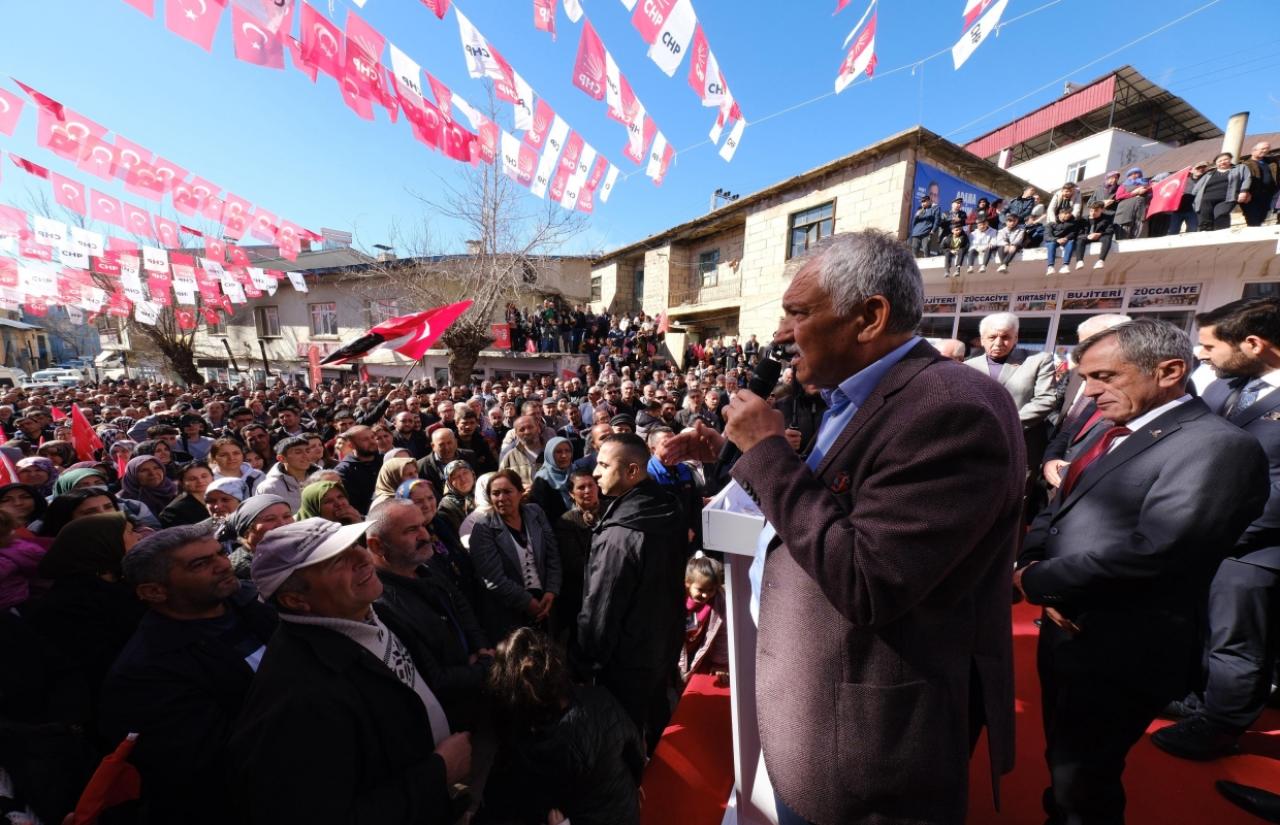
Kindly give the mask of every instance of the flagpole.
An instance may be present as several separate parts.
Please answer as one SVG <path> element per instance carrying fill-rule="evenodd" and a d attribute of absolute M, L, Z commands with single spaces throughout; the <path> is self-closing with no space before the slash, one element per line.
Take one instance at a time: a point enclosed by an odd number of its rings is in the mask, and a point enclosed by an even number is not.
<path fill-rule="evenodd" d="M 409 368 L 404 375 L 401 380 L 401 385 L 405 384 L 408 380 L 413 371 L 418 367 L 420 362 L 415 360 L 411 364 Z"/>

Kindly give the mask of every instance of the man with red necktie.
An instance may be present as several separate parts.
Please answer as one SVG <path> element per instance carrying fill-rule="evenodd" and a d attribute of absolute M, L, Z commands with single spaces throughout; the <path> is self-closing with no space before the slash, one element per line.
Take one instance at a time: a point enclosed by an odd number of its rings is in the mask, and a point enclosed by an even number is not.
<path fill-rule="evenodd" d="M 1186 333 L 1165 321 L 1141 319 L 1104 330 L 1081 342 L 1074 355 L 1088 396 L 1109 426 L 1073 461 L 1065 474 L 1059 495 L 1036 517 L 1026 538 L 1013 583 L 1029 602 L 1046 607 L 1037 653 L 1051 785 L 1043 797 L 1049 822 L 1088 825 L 1123 822 L 1125 796 L 1121 779 L 1126 755 L 1168 701 L 1184 696 L 1199 661 L 1198 626 L 1208 587 L 1223 552 L 1262 510 L 1269 491 L 1268 461 L 1256 440 L 1227 423 L 1185 391 L 1194 356 Z"/>

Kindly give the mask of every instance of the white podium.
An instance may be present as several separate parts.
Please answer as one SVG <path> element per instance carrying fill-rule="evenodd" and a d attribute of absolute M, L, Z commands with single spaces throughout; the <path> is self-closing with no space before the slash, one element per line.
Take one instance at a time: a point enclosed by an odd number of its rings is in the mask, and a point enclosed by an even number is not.
<path fill-rule="evenodd" d="M 732 483 L 702 509 L 703 547 L 724 553 L 725 581 L 735 782 L 722 825 L 776 825 L 777 818 L 772 787 L 765 770 L 759 739 L 756 706 L 755 660 L 757 628 L 750 609 L 751 588 L 748 574 L 765 520 L 748 496 L 736 483 Z"/>

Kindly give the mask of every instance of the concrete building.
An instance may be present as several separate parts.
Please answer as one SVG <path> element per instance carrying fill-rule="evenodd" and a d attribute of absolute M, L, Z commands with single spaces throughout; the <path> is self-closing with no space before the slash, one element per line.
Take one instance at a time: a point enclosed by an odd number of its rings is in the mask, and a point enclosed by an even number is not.
<path fill-rule="evenodd" d="M 593 309 L 617 312 L 642 310 L 652 316 L 667 310 L 674 325 L 697 340 L 723 335 L 771 337 L 780 315 L 786 261 L 815 241 L 833 233 L 873 227 L 906 238 L 918 189 L 949 176 L 960 184 L 938 188 L 945 202 L 961 191 L 972 208 L 974 191 L 990 192 L 1006 198 L 1021 194 L 1026 182 L 920 126 L 892 136 L 876 144 L 732 202 L 698 218 L 599 257 L 592 272 Z M 673 354 L 683 350 L 679 332 L 667 339 Z"/>
<path fill-rule="evenodd" d="M 816 239 L 837 232 L 876 227 L 907 238 L 910 217 L 928 180 L 939 180 L 943 205 L 958 191 L 971 208 L 970 196 L 982 191 L 1007 199 L 1021 193 L 1026 178 L 1041 185 L 1042 198 L 1068 179 L 1077 180 L 1087 195 L 1109 168 L 1140 162 L 1146 174 L 1173 173 L 1199 160 L 1210 161 L 1226 142 L 1237 157 L 1261 139 L 1280 146 L 1280 133 L 1245 135 L 1247 115 L 1234 116 L 1226 134 L 1185 103 L 1125 67 L 1082 87 L 1073 87 L 1064 100 L 1017 120 L 961 148 L 920 127 L 890 137 L 874 145 L 740 199 L 707 214 L 600 257 L 592 274 L 595 309 L 657 313 L 669 306 L 674 328 L 698 340 L 721 335 L 771 337 L 779 318 L 786 260 Z M 1085 267 L 1045 276 L 1047 252 L 1042 248 L 1025 249 L 1005 274 L 993 264 L 984 272 L 945 278 L 942 256 L 919 260 L 927 295 L 921 334 L 937 339 L 956 337 L 975 346 L 980 318 L 995 311 L 1013 311 L 1021 317 L 1021 343 L 1032 348 L 1052 348 L 1061 355 L 1077 342 L 1076 325 L 1087 316 L 1106 311 L 1165 318 L 1192 332 L 1194 313 L 1243 297 L 1280 293 L 1280 229 L 1271 222 L 1265 226 L 1118 241 L 1103 269 L 1093 269 L 1098 249 L 1088 250 Z M 673 354 L 684 350 L 679 331 L 667 339 Z"/>
<path fill-rule="evenodd" d="M 52 365 L 49 336 L 37 323 L 16 319 L 17 313 L 3 312 L 0 315 L 0 365 L 29 373 Z"/>
<path fill-rule="evenodd" d="M 321 359 L 385 319 L 429 308 L 416 303 L 413 290 L 404 286 L 406 278 L 439 277 L 449 301 L 465 299 L 461 286 L 449 287 L 449 268 L 464 267 L 470 256 L 460 255 L 375 260 L 349 248 L 300 253 L 295 262 L 256 254 L 254 266 L 302 274 L 308 292 L 297 292 L 287 280 L 279 282 L 276 294 L 247 299 L 227 322 L 210 330 L 202 325 L 195 340 L 197 365 L 208 377 L 220 380 L 264 377 L 263 352 L 272 374 L 307 379 L 311 346 L 315 346 Z M 528 265 L 522 288 L 509 297 L 521 307 L 531 307 L 549 298 L 570 303 L 585 303 L 589 297 L 590 261 L 579 257 L 543 257 Z M 556 356 L 533 356 L 494 350 L 484 352 L 475 368 L 478 376 L 559 374 L 559 369 L 572 366 Z M 325 366 L 321 374 L 326 378 L 351 377 L 362 365 L 371 376 L 402 377 L 414 363 L 396 353 L 379 349 L 360 365 Z M 426 376 L 440 381 L 447 374 L 448 354 L 443 348 L 429 352 L 425 360 Z M 503 306 L 497 307 L 492 323 L 503 323 Z"/>

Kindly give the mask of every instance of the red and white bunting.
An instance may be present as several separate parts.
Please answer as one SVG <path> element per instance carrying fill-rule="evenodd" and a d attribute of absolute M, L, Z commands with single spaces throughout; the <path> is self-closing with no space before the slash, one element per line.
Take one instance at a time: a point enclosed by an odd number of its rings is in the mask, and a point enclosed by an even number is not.
<path fill-rule="evenodd" d="M 875 8 L 875 0 L 873 0 L 863 17 L 850 33 L 846 41 L 856 36 L 841 65 L 835 83 L 835 91 L 838 95 L 859 76 L 865 72 L 868 78 L 873 76 L 877 61 L 875 50 L 875 38 L 877 19 Z M 865 21 L 866 27 L 861 29 Z"/>
<path fill-rule="evenodd" d="M 165 0 L 165 25 L 173 33 L 196 44 L 208 52 L 212 52 L 212 43 L 219 23 L 226 8 L 227 0 Z"/>
<path fill-rule="evenodd" d="M 675 4 L 665 17 L 656 37 L 651 43 L 648 53 L 651 60 L 669 77 L 673 77 L 684 57 L 698 24 L 691 0 L 675 0 Z"/>
<path fill-rule="evenodd" d="M 952 49 L 952 53 L 954 68 L 958 70 L 972 55 L 992 31 L 996 30 L 1008 0 L 967 0 L 964 12 L 965 32 Z"/>
<path fill-rule="evenodd" d="M 674 148 L 668 142 L 665 136 L 660 131 L 654 139 L 649 154 L 646 175 L 652 179 L 656 185 L 661 185 L 674 157 Z"/>
<path fill-rule="evenodd" d="M 540 198 L 545 197 L 566 139 L 569 132 L 569 125 L 558 115 L 554 115 L 552 123 L 546 135 L 545 144 L 537 166 L 533 182 L 530 186 L 531 193 Z"/>
<path fill-rule="evenodd" d="M 597 101 L 604 99 L 606 91 L 606 70 L 607 54 L 604 45 L 588 19 L 583 25 L 572 77 L 572 84 Z"/>
<path fill-rule="evenodd" d="M 556 15 L 557 0 L 533 0 L 534 24 L 536 29 L 549 33 L 554 41 L 556 37 L 555 22 Z"/>

